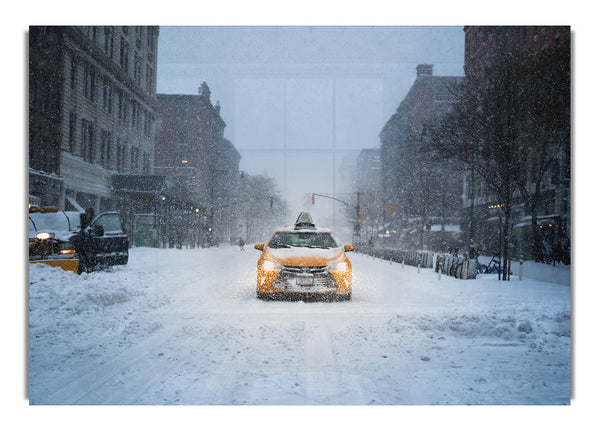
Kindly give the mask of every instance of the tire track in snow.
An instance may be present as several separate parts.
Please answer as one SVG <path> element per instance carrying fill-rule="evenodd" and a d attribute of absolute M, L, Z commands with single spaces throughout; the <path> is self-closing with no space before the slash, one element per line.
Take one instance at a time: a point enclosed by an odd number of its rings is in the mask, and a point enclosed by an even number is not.
<path fill-rule="evenodd" d="M 327 322 L 327 316 L 323 315 L 318 324 L 313 323 L 307 332 L 306 341 L 306 367 L 305 374 L 306 390 L 305 397 L 310 404 L 329 405 L 358 404 L 364 405 L 378 402 L 379 396 L 372 381 L 362 376 L 344 372 L 340 370 L 340 364 L 337 363 L 330 337 L 331 326 Z"/>

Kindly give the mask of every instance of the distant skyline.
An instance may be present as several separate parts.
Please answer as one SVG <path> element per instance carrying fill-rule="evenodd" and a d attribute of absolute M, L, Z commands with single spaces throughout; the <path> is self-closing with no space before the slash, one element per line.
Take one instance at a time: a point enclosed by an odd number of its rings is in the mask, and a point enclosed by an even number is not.
<path fill-rule="evenodd" d="M 463 76 L 464 36 L 463 27 L 438 26 L 432 27 L 399 26 L 339 27 L 160 27 L 158 50 L 157 92 L 165 94 L 197 94 L 203 80 L 210 86 L 212 104 L 220 103 L 222 117 L 226 123 L 225 135 L 241 153 L 240 170 L 255 174 L 266 174 L 274 178 L 291 211 L 291 218 L 304 207 L 305 195 L 312 192 L 335 195 L 352 203 L 355 198 L 346 192 L 351 190 L 356 157 L 362 148 L 378 148 L 380 131 L 406 95 L 416 78 L 416 66 L 423 63 L 434 64 L 434 76 Z M 320 198 L 312 211 L 317 222 L 328 225 L 342 223 L 344 206 Z"/>

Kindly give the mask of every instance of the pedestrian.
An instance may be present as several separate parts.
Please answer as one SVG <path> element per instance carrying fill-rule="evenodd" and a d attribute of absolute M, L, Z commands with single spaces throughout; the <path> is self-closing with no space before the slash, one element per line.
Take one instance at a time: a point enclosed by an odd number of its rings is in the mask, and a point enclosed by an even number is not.
<path fill-rule="evenodd" d="M 88 208 L 80 217 L 80 229 L 79 236 L 76 247 L 76 250 L 79 257 L 79 264 L 78 271 L 79 273 L 86 272 L 90 272 L 93 268 L 95 264 L 94 257 L 94 253 L 93 238 L 90 229 L 90 225 L 94 218 L 94 212 L 93 208 Z"/>
<path fill-rule="evenodd" d="M 242 236 L 241 238 L 240 236 L 238 244 L 240 249 L 240 251 L 244 251 L 244 247 L 245 243 L 243 239 L 242 240 Z"/>

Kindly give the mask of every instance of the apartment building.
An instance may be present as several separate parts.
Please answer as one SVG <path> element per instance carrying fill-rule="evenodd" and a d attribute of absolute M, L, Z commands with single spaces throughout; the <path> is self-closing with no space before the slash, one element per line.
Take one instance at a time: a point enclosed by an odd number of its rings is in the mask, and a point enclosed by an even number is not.
<path fill-rule="evenodd" d="M 93 208 L 98 211 L 118 208 L 112 192 L 112 179 L 114 175 L 152 175 L 154 163 L 154 125 L 156 117 L 156 85 L 158 26 L 31 26 L 29 33 L 29 194 L 44 204 L 56 205 L 61 209 Z"/>

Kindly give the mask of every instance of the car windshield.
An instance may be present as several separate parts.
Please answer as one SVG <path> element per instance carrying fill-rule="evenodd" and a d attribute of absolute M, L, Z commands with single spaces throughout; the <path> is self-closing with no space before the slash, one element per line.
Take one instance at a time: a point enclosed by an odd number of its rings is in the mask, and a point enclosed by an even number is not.
<path fill-rule="evenodd" d="M 66 232 L 70 231 L 73 232 L 79 229 L 79 212 L 60 212 L 50 213 L 35 213 L 29 214 L 30 223 L 29 224 L 30 235 L 35 232 Z"/>
<path fill-rule="evenodd" d="M 268 247 L 274 248 L 306 247 L 311 248 L 334 248 L 341 246 L 329 232 L 303 232 L 276 232 L 270 241 Z"/>

